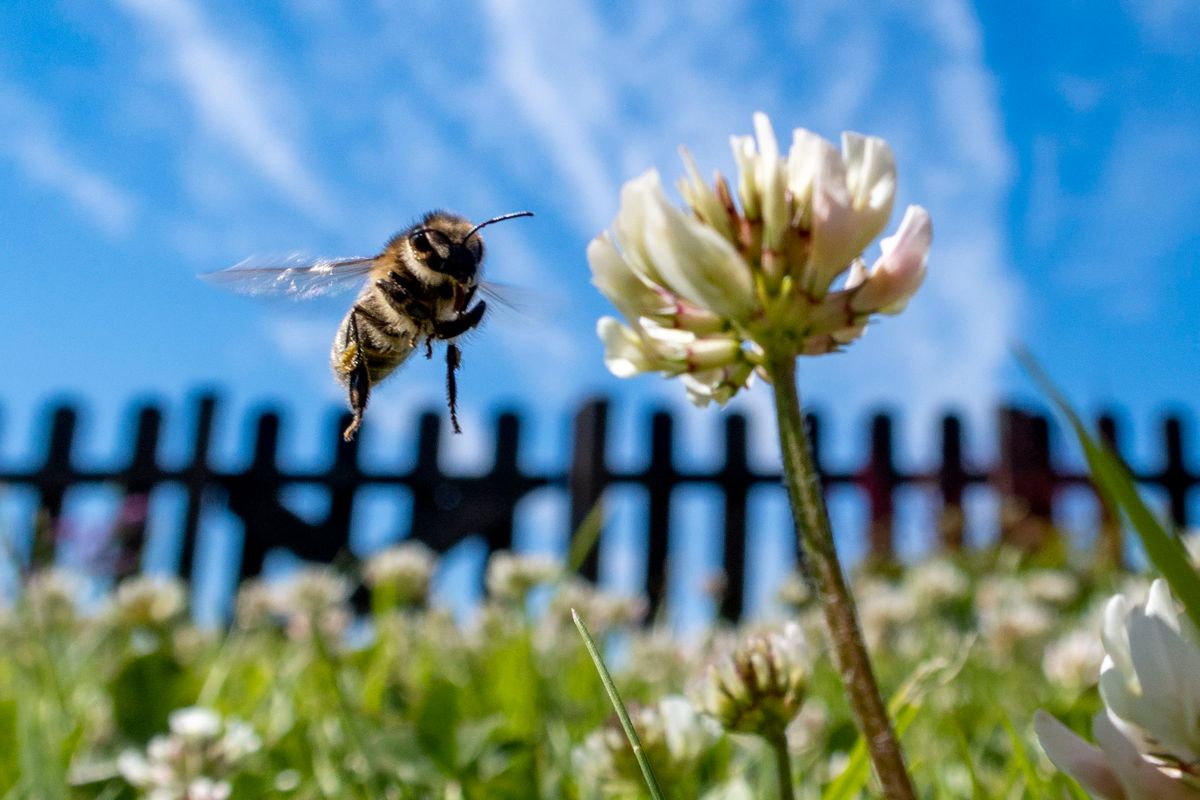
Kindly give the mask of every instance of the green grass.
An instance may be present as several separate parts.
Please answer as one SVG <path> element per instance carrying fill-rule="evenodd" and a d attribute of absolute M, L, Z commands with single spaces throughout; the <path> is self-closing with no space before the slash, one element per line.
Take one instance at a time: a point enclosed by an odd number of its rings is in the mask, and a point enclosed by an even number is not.
<path fill-rule="evenodd" d="M 197 631 L 180 612 L 158 620 L 125 612 L 68 614 L 41 597 L 7 611 L 0 630 L 0 798 L 137 797 L 117 768 L 117 756 L 166 732 L 171 710 L 198 704 L 252 724 L 262 746 L 220 775 L 238 796 L 308 798 L 631 798 L 649 795 L 586 649 L 561 601 L 532 616 L 519 600 L 489 601 L 470 625 L 460 625 L 440 610 L 378 606 L 370 619 L 347 633 L 337 600 L 289 620 L 262 619 L 224 631 Z M 1043 758 L 1030 729 L 1034 710 L 1044 708 L 1081 732 L 1100 705 L 1094 686 L 1056 686 L 1043 671 L 1043 647 L 1063 633 L 1094 623 L 1095 605 L 1115 589 L 1122 576 L 1056 573 L 1078 587 L 1073 598 L 1034 602 L 1039 573 L 982 555 L 956 567 L 969 579 L 963 595 L 923 601 L 917 575 L 901 575 L 886 586 L 878 578 L 859 587 L 865 617 L 901 613 L 902 618 L 867 623 L 879 673 L 922 798 L 1072 797 L 1075 790 Z M 609 664 L 666 798 L 777 796 L 772 755 L 756 737 L 723 734 L 702 717 L 671 721 L 658 712 L 663 697 L 694 695 L 707 663 L 726 647 L 734 631 L 719 630 L 697 644 L 613 621 L 612 611 L 575 585 L 557 590 L 592 626 L 598 642 L 610 644 Z M 803 621 L 814 656 L 809 698 L 792 743 L 792 764 L 799 798 L 872 797 L 868 770 L 811 608 L 786 613 Z M 1039 607 L 1046 625 L 1013 635 L 1003 621 L 1030 612 L 1003 607 L 1018 601 Z M 979 610 L 999 601 L 999 611 Z"/>

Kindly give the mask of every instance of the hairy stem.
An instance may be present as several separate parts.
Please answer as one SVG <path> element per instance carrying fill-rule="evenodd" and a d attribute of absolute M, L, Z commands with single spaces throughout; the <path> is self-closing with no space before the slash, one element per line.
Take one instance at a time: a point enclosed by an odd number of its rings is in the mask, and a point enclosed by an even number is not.
<path fill-rule="evenodd" d="M 766 365 L 774 390 L 782 459 L 792 512 L 806 566 L 806 577 L 815 589 L 824 615 L 833 651 L 833 656 L 858 727 L 866 742 L 873 766 L 886 798 L 890 800 L 916 800 L 899 744 L 882 701 L 860 630 L 853 598 L 848 588 L 838 559 L 820 482 L 815 466 L 797 392 L 794 355 L 786 354 L 782 356 L 769 356 Z"/>
<path fill-rule="evenodd" d="M 779 794 L 780 800 L 795 800 L 794 785 L 790 757 L 788 750 L 787 739 L 782 730 L 778 734 L 768 737 L 775 756 L 779 786 Z"/>

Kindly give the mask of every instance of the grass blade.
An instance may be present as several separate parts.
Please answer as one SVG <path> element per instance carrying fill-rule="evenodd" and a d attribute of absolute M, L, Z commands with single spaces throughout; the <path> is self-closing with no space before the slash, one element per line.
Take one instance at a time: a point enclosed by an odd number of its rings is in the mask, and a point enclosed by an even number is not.
<path fill-rule="evenodd" d="M 641 770 L 652 797 L 656 800 L 663 800 L 664 796 L 645 754 L 638 735 L 629 717 L 623 702 L 588 629 L 576 611 L 571 609 L 572 618 L 584 642 L 586 648 L 595 665 L 608 696 L 615 710 Z"/>
<path fill-rule="evenodd" d="M 1147 557 L 1153 566 L 1166 580 L 1175 596 L 1182 604 L 1193 623 L 1200 628 L 1200 576 L 1191 565 L 1189 555 L 1180 539 L 1162 525 L 1140 497 L 1135 481 L 1116 454 L 1100 440 L 1092 436 L 1075 411 L 1028 351 L 1019 350 L 1017 354 L 1024 367 L 1042 390 L 1068 421 L 1083 449 L 1094 483 L 1105 499 L 1123 513 L 1140 539 Z"/>

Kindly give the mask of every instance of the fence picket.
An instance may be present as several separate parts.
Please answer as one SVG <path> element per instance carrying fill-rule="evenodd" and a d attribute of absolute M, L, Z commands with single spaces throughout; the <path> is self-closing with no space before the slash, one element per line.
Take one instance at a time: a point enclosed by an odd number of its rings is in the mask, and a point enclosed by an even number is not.
<path fill-rule="evenodd" d="M 24 470 L 0 466 L 0 484 L 27 486 L 36 493 L 41 510 L 33 524 L 33 565 L 52 562 L 66 493 L 77 485 L 110 484 L 126 496 L 113 531 L 117 578 L 136 571 L 146 538 L 146 503 L 159 485 L 181 485 L 187 504 L 181 531 L 180 575 L 191 576 L 200 520 L 205 504 L 223 504 L 243 522 L 245 537 L 237 570 L 240 580 L 258 575 L 269 550 L 285 547 L 306 560 L 329 561 L 347 554 L 357 491 L 366 486 L 389 486 L 412 494 L 411 536 L 444 553 L 468 536 L 479 536 L 490 550 L 512 547 L 515 507 L 531 493 L 548 485 L 569 495 L 571 524 L 577 527 L 611 486 L 636 486 L 646 491 L 647 594 L 655 607 L 668 595 L 672 500 L 678 486 L 714 486 L 724 497 L 722 553 L 725 583 L 718 610 L 725 619 L 738 620 L 745 608 L 748 497 L 755 486 L 779 484 L 780 474 L 752 469 L 747 448 L 750 421 L 736 412 L 724 418 L 725 459 L 712 470 L 680 470 L 675 461 L 677 446 L 673 415 L 661 410 L 650 416 L 647 464 L 641 468 L 617 469 L 607 462 L 608 404 L 599 398 L 585 403 L 573 419 L 570 459 L 565 471 L 545 474 L 525 472 L 520 463 L 522 418 L 511 410 L 496 415 L 491 468 L 482 476 L 447 473 L 440 460 L 444 413 L 439 409 L 420 414 L 413 466 L 406 471 L 366 471 L 360 465 L 358 443 L 341 440 L 346 414 L 332 420 L 327 434 L 334 447 L 328 466 L 313 472 L 294 472 L 279 465 L 280 414 L 268 409 L 256 418 L 251 460 L 241 469 L 215 468 L 209 461 L 219 399 L 207 393 L 194 405 L 191 452 L 185 464 L 168 468 L 159 458 L 164 413 L 150 404 L 138 409 L 126 456 L 112 470 L 77 466 L 74 451 L 79 413 L 67 404 L 53 408 L 42 462 Z M 942 417 L 939 462 L 927 471 L 905 471 L 896 465 L 892 417 L 881 413 L 870 418 L 868 456 L 858 469 L 832 470 L 822 459 L 821 421 L 811 413 L 806 419 L 825 487 L 856 486 L 869 508 L 868 551 L 872 559 L 892 559 L 896 490 L 910 485 L 935 489 L 940 499 L 936 545 L 953 551 L 964 547 L 964 494 L 970 486 L 988 485 L 1001 495 L 1001 541 L 1022 547 L 1039 548 L 1055 531 L 1051 517 L 1059 490 L 1088 483 L 1086 474 L 1059 469 L 1052 460 L 1050 420 L 1027 410 L 1005 407 L 999 412 L 999 461 L 986 469 L 965 462 L 961 419 L 951 414 Z M 1139 482 L 1166 492 L 1171 520 L 1182 529 L 1189 521 L 1188 498 L 1200 479 L 1187 462 L 1182 418 L 1173 414 L 1162 422 L 1163 461 L 1155 470 L 1134 471 Z M 316 522 L 301 518 L 282 503 L 280 490 L 301 484 L 329 492 L 328 513 Z M 1098 558 L 1119 558 L 1121 545 L 1119 520 L 1103 510 Z M 1101 437 L 1119 449 L 1121 430 L 1110 413 L 1097 422 Z M 595 579 L 598 570 L 598 547 L 585 560 L 580 572 Z"/>

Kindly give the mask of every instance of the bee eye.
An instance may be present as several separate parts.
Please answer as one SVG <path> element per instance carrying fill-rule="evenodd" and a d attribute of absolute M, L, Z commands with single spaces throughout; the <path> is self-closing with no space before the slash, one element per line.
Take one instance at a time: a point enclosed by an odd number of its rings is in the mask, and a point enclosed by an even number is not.
<path fill-rule="evenodd" d="M 416 251 L 420 253 L 428 253 L 432 252 L 433 248 L 432 244 L 425 232 L 421 231 L 411 237 L 411 244 Z"/>

